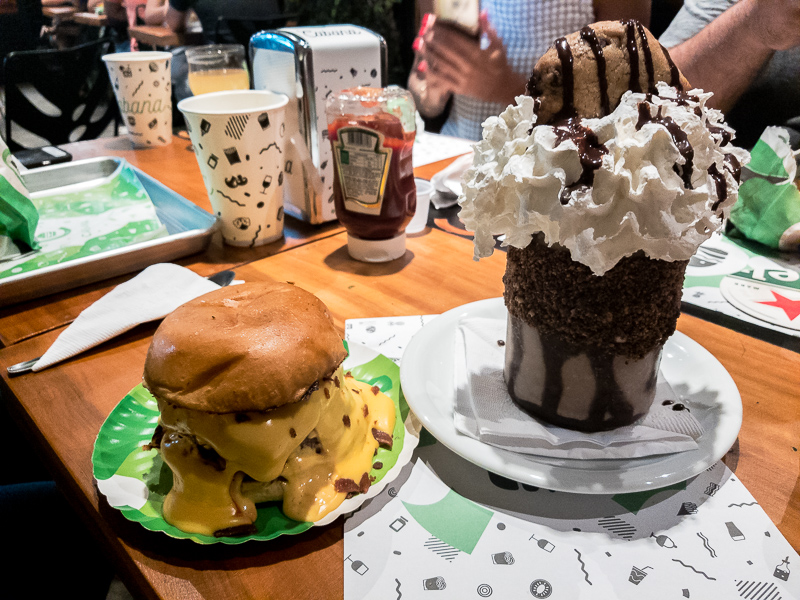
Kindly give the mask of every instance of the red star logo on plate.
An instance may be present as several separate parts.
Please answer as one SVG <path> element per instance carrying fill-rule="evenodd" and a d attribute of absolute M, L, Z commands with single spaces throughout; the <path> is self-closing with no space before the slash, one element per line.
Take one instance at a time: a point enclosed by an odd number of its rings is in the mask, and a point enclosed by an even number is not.
<path fill-rule="evenodd" d="M 782 295 L 772 290 L 770 290 L 775 300 L 771 301 L 760 301 L 757 303 L 777 307 L 783 310 L 786 314 L 790 321 L 792 321 L 800 315 L 800 300 L 793 300 Z"/>

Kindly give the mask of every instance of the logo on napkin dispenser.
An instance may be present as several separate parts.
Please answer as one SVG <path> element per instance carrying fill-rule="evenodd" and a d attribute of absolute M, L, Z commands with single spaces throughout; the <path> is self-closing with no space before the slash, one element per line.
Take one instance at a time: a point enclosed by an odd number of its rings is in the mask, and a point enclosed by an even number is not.
<path fill-rule="evenodd" d="M 284 204 L 286 212 L 305 221 L 316 224 L 336 219 L 333 203 L 333 163 L 327 133 L 325 102 L 327 97 L 344 89 L 360 86 L 383 87 L 387 85 L 386 73 L 387 53 L 386 43 L 381 36 L 365 28 L 352 25 L 328 25 L 324 26 L 294 27 L 263 31 L 253 36 L 250 41 L 250 54 L 253 66 L 254 88 L 286 94 L 290 100 L 286 110 L 286 135 L 292 143 L 286 144 L 287 162 L 297 168 L 288 169 L 284 191 Z"/>

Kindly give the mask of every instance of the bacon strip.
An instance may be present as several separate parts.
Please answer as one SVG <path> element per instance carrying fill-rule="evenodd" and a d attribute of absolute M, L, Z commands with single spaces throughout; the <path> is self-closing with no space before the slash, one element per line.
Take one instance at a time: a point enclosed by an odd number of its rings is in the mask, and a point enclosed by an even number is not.
<path fill-rule="evenodd" d="M 372 428 L 372 434 L 374 438 L 379 444 L 383 448 L 391 450 L 393 445 L 393 439 L 391 435 L 376 428 Z"/>

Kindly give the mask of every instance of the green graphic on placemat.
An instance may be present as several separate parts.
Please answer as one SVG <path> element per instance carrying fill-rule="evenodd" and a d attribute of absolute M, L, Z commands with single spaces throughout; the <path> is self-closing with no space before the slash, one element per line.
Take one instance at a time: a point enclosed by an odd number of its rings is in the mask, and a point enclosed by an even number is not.
<path fill-rule="evenodd" d="M 102 490 L 107 488 L 102 483 L 113 481 L 125 499 L 138 506 L 116 506 L 128 520 L 138 522 L 149 531 L 161 531 L 172 537 L 191 540 L 201 544 L 221 543 L 237 544 L 252 540 L 268 540 L 286 534 L 298 534 L 309 529 L 314 524 L 291 520 L 281 513 L 278 502 L 259 504 L 255 533 L 247 536 L 218 538 L 184 532 L 167 523 L 161 515 L 161 505 L 172 484 L 172 474 L 156 450 L 143 450 L 143 446 L 149 443 L 158 422 L 159 414 L 155 398 L 140 384 L 126 395 L 112 411 L 100 429 L 92 457 L 94 476 Z M 405 441 L 404 419 L 410 411 L 400 389 L 399 367 L 387 358 L 380 355 L 367 363 L 348 369 L 356 379 L 379 387 L 395 404 L 396 423 L 394 430 L 392 451 L 380 447 L 373 461 L 382 463 L 382 469 L 369 472 L 374 485 L 381 481 L 398 460 Z"/>
<path fill-rule="evenodd" d="M 443 542 L 467 554 L 471 554 L 481 537 L 492 516 L 493 512 L 461 496 L 450 489 L 448 494 L 441 500 L 433 504 L 427 505 L 412 504 L 404 501 L 403 504 L 410 514 L 423 528 Z"/>
<path fill-rule="evenodd" d="M 35 239 L 42 250 L 30 258 L 8 262 L 0 273 L 0 279 L 72 260 L 105 252 L 169 235 L 166 228 L 157 217 L 155 207 L 131 166 L 125 162 L 116 175 L 107 181 L 89 187 L 63 193 L 38 194 L 31 200 L 39 213 L 39 221 L 36 231 Z"/>

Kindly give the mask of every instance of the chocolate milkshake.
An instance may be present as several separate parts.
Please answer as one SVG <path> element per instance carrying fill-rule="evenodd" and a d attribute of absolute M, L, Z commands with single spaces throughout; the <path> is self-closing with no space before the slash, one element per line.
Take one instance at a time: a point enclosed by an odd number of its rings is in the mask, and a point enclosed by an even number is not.
<path fill-rule="evenodd" d="M 684 270 L 696 248 L 720 227 L 738 194 L 738 167 L 749 155 L 730 143 L 734 135 L 718 111 L 705 106 L 710 94 L 692 89 L 654 37 L 636 21 L 597 23 L 556 41 L 535 67 L 525 95 L 501 115 L 484 122 L 483 140 L 476 146 L 473 167 L 465 173 L 460 217 L 475 234 L 475 258 L 490 255 L 497 235 L 503 235 L 508 250 L 504 300 L 509 313 L 504 375 L 510 395 L 521 408 L 550 423 L 587 431 L 607 430 L 632 423 L 647 413 L 654 397 L 661 352 L 679 317 Z"/>

